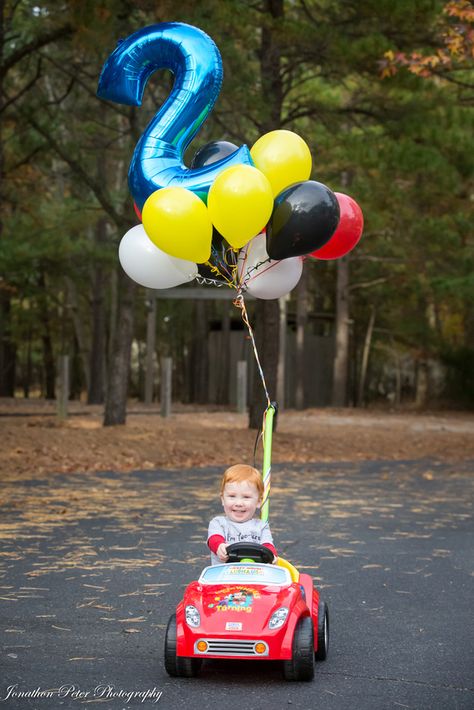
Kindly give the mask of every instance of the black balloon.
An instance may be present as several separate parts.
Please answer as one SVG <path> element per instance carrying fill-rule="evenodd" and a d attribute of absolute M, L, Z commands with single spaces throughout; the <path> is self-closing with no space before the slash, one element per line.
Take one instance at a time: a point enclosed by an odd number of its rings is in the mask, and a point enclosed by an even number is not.
<path fill-rule="evenodd" d="M 340 208 L 335 194 L 325 185 L 315 181 L 310 180 L 302 182 L 295 183 L 278 194 L 274 203 L 274 208 L 269 222 L 267 226 L 267 252 L 271 259 L 280 260 L 292 257 L 305 255 L 321 247 L 328 242 L 338 225 L 340 217 Z"/>
<path fill-rule="evenodd" d="M 209 263 L 214 266 L 220 267 L 226 249 L 229 248 L 229 245 L 221 234 L 213 226 L 212 247 L 211 255 L 209 259 Z M 221 279 L 220 275 L 213 271 L 209 265 L 205 263 L 197 264 L 199 274 L 205 278 L 216 280 L 220 280 Z"/>
<path fill-rule="evenodd" d="M 219 275 L 212 271 L 211 267 L 205 263 L 198 263 L 197 266 L 199 275 L 204 278 L 209 279 L 215 280 L 219 280 Z"/>
<path fill-rule="evenodd" d="M 191 165 L 192 169 L 205 167 L 210 165 L 221 159 L 226 157 L 238 150 L 238 146 L 228 141 L 220 140 L 222 141 L 214 141 L 207 144 L 197 151 L 193 158 Z"/>

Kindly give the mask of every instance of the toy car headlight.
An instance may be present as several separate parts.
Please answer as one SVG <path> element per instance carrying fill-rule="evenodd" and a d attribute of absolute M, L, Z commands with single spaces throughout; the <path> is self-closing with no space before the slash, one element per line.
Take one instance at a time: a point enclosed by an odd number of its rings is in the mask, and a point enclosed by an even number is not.
<path fill-rule="evenodd" d="M 268 624 L 269 628 L 273 630 L 281 627 L 286 621 L 289 611 L 288 607 L 281 607 L 273 613 L 270 619 Z"/>
<path fill-rule="evenodd" d="M 190 627 L 195 628 L 200 626 L 201 619 L 200 618 L 200 614 L 198 610 L 195 606 L 191 605 L 187 605 L 185 609 L 185 616 L 186 622 Z"/>

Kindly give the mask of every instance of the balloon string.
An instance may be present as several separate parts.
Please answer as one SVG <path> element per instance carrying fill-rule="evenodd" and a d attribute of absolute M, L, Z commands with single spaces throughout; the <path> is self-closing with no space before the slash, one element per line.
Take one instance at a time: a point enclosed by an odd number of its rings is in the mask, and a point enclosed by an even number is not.
<path fill-rule="evenodd" d="M 219 288 L 223 286 L 229 286 L 229 283 L 226 281 L 220 281 L 216 279 L 208 277 L 202 276 L 201 274 L 197 274 L 195 278 L 199 285 L 210 286 L 215 286 Z"/>
<path fill-rule="evenodd" d="M 260 361 L 256 345 L 252 327 L 251 327 L 248 316 L 243 295 L 240 291 L 233 302 L 235 306 L 241 309 L 242 319 L 248 329 L 252 344 L 254 353 L 260 376 L 267 400 L 267 406 L 271 406 L 271 403 L 262 367 Z"/>
<path fill-rule="evenodd" d="M 212 256 L 214 257 L 216 263 L 211 265 L 215 267 L 222 273 L 226 274 L 229 280 L 233 281 L 233 273 L 229 270 L 227 265 L 225 261 L 217 252 L 213 252 Z"/>
<path fill-rule="evenodd" d="M 259 275 L 278 265 L 277 261 L 272 262 L 270 257 L 254 264 L 254 265 L 246 269 L 246 265 L 249 258 L 250 251 L 253 245 L 249 243 L 241 260 L 240 273 L 240 278 L 236 279 L 237 285 L 237 289 L 239 292 L 246 289 L 247 284 L 254 278 Z M 260 267 L 268 263 L 268 265 L 265 269 L 261 270 Z M 252 277 L 253 272 L 258 272 L 253 275 Z"/>
<path fill-rule="evenodd" d="M 222 272 L 217 266 L 213 264 L 209 261 L 207 261 L 205 265 L 208 266 L 213 274 L 215 274 L 224 279 L 226 285 L 232 288 L 234 287 L 234 284 L 225 273 Z"/>
<path fill-rule="evenodd" d="M 240 294 L 245 280 L 246 270 L 246 263 L 247 263 L 249 247 L 245 250 L 245 254 L 242 261 L 241 268 L 240 278 L 236 278 L 237 284 L 238 293 Z M 236 277 L 238 277 L 238 269 L 237 271 Z"/>
<path fill-rule="evenodd" d="M 266 259 L 266 260 L 259 262 L 252 268 L 248 269 L 245 281 L 245 285 L 246 284 L 251 281 L 258 276 L 260 276 L 278 265 L 279 261 L 274 261 L 272 264 L 270 259 Z M 259 272 L 252 276 L 252 271 L 257 271 Z M 264 268 L 260 268 L 266 264 L 269 265 Z"/>
<path fill-rule="evenodd" d="M 223 247 L 222 252 L 222 260 L 224 264 L 228 267 L 228 273 L 230 274 L 234 287 L 239 288 L 238 280 L 237 277 L 238 273 L 237 252 L 239 251 L 231 247 L 227 249 Z"/>
<path fill-rule="evenodd" d="M 269 402 L 267 409 L 263 412 L 262 428 L 262 439 L 264 454 L 263 453 L 262 475 L 264 490 L 261 505 L 261 518 L 264 522 L 268 521 L 269 513 L 269 502 L 271 483 L 271 458 L 272 430 L 273 424 L 269 427 L 268 434 L 268 442 L 267 439 L 267 432 L 266 427 L 267 421 L 267 414 L 272 406 Z"/>

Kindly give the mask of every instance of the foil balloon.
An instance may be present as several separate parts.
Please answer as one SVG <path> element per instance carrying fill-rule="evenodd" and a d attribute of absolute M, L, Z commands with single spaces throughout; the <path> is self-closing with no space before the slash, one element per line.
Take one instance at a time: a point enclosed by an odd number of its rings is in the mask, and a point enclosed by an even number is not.
<path fill-rule="evenodd" d="M 243 146 L 233 153 L 210 165 L 191 170 L 183 164 L 184 152 L 211 111 L 220 91 L 222 80 L 222 61 L 217 47 L 207 34 L 195 27 L 182 23 L 162 23 L 138 30 L 120 43 L 105 63 L 99 81 L 97 94 L 101 98 L 128 105 L 140 106 L 147 81 L 156 70 L 165 68 L 171 70 L 175 76 L 172 92 L 150 122 L 137 143 L 129 170 L 129 189 L 140 211 L 150 194 L 164 187 L 182 187 L 194 192 L 205 202 L 210 185 L 221 171 L 237 164 L 253 165 L 248 148 Z"/>
<path fill-rule="evenodd" d="M 170 288 L 193 280 L 198 272 L 196 264 L 190 261 L 175 258 L 167 254 L 154 245 L 148 237 L 143 226 L 140 224 L 129 230 L 122 239 L 119 246 L 119 260 L 124 270 L 131 279 L 137 283 L 148 288 L 159 289 Z"/>
<path fill-rule="evenodd" d="M 238 261 L 238 271 L 239 281 L 245 290 L 254 297 L 266 300 L 279 298 L 289 293 L 298 283 L 302 275 L 303 261 L 299 256 L 279 261 L 271 260 L 266 252 L 265 241 L 265 234 L 260 234 L 253 239 L 239 252 Z"/>
<path fill-rule="evenodd" d="M 142 216 L 141 212 L 137 206 L 135 202 L 134 201 L 133 205 L 135 213 L 140 222 L 142 221 Z"/>

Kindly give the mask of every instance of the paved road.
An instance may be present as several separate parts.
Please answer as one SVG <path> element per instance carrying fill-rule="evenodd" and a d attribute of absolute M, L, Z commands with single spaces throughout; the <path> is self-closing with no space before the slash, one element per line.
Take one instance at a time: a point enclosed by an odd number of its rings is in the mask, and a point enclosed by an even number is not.
<path fill-rule="evenodd" d="M 170 679 L 161 665 L 164 627 L 187 582 L 196 577 L 207 559 L 204 543 L 207 520 L 220 509 L 215 494 L 220 473 L 217 469 L 74 475 L 11 483 L 2 487 L 0 577 L 1 617 L 0 708 L 48 710 L 103 706 L 115 710 L 131 707 L 178 709 L 300 708 L 304 710 L 379 710 L 405 708 L 416 710 L 468 710 L 474 707 L 474 665 L 472 661 L 472 612 L 473 528 L 471 514 L 474 463 L 456 466 L 420 461 L 274 467 L 271 522 L 279 553 L 313 575 L 331 610 L 331 647 L 327 662 L 318 665 L 314 683 L 284 683 L 278 664 L 242 662 L 208 663 L 197 679 Z"/>

